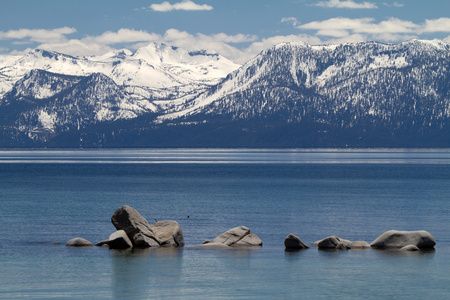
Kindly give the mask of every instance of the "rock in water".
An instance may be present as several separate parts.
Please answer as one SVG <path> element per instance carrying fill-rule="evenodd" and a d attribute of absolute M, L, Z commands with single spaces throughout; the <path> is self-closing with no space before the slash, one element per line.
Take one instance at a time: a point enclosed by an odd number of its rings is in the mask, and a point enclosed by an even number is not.
<path fill-rule="evenodd" d="M 175 221 L 167 220 L 169 221 L 162 221 L 154 223 L 150 227 L 151 229 L 159 240 L 161 246 L 165 246 L 180 247 L 184 246 L 184 239 L 183 235 L 182 230 L 179 224 Z"/>
<path fill-rule="evenodd" d="M 395 248 L 400 248 L 404 247 L 408 245 L 413 245 L 420 249 L 433 248 L 436 243 L 434 237 L 428 232 L 423 230 L 421 231 L 403 231 L 391 230 L 384 233 L 375 239 L 370 245 L 374 248 L 380 249 Z"/>
<path fill-rule="evenodd" d="M 258 247 L 262 246 L 262 241 L 259 237 L 255 235 L 250 233 L 250 229 L 244 226 L 238 226 L 227 231 L 218 236 L 214 239 L 205 241 L 202 245 L 196 246 L 199 248 L 241 248 Z"/>
<path fill-rule="evenodd" d="M 351 241 L 343 239 L 338 238 L 340 237 L 334 236 L 330 236 L 318 242 L 317 246 L 321 249 L 327 249 L 331 250 L 332 249 L 341 250 L 345 250 L 350 249 L 350 247 Z"/>
<path fill-rule="evenodd" d="M 133 240 L 134 246 L 142 248 L 156 247 L 160 247 L 160 246 L 159 242 L 154 239 L 147 236 L 141 233 L 138 233 L 134 235 Z"/>
<path fill-rule="evenodd" d="M 413 245 L 407 245 L 399 249 L 402 251 L 418 251 L 420 250 L 417 246 Z"/>
<path fill-rule="evenodd" d="M 86 247 L 93 246 L 93 244 L 85 239 L 80 237 L 79 237 L 69 240 L 66 244 L 66 246 L 73 247 Z"/>
<path fill-rule="evenodd" d="M 234 247 L 239 247 L 243 248 L 250 247 L 258 246 L 262 246 L 262 241 L 257 235 L 250 233 L 245 236 L 240 240 L 236 242 L 233 246 Z"/>
<path fill-rule="evenodd" d="M 302 242 L 300 238 L 291 233 L 284 239 L 285 250 L 289 251 L 290 250 L 300 250 L 310 248 L 309 246 Z"/>
<path fill-rule="evenodd" d="M 159 240 L 155 235 L 153 231 L 145 218 L 140 215 L 135 209 L 126 205 L 116 210 L 111 219 L 113 224 L 117 230 L 124 230 L 129 238 L 132 242 L 134 246 L 144 246 L 148 247 L 151 245 L 162 244 Z M 152 239 L 157 243 L 145 243 L 142 241 L 146 239 Z"/>
<path fill-rule="evenodd" d="M 118 230 L 110 235 L 108 241 L 104 242 L 112 249 L 125 249 L 133 247 L 133 245 L 131 241 L 124 230 Z"/>
<path fill-rule="evenodd" d="M 369 249 L 372 247 L 367 242 L 363 241 L 353 241 L 355 242 L 351 242 L 349 246 L 352 249 Z"/>
<path fill-rule="evenodd" d="M 137 247 L 157 247 L 161 246 L 172 247 L 180 247 L 184 246 L 184 239 L 181 227 L 176 221 L 162 221 L 149 225 L 146 219 L 139 214 L 134 208 L 125 205 L 118 209 L 116 211 L 112 217 L 111 220 L 116 229 L 120 230 L 124 230 L 134 246 Z"/>
<path fill-rule="evenodd" d="M 250 233 L 250 229 L 244 226 L 240 226 L 231 229 L 223 233 L 212 240 L 212 243 L 221 243 L 228 246 L 231 246 L 244 237 Z"/>

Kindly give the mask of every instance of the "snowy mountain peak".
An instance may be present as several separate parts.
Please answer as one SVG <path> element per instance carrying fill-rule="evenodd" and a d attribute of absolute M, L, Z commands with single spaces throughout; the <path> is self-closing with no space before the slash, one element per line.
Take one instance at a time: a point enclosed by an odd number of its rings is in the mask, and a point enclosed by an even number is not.
<path fill-rule="evenodd" d="M 91 57 L 92 60 L 97 61 L 105 61 L 112 60 L 116 59 L 123 60 L 132 55 L 134 53 L 127 49 L 122 49 L 120 50 L 108 52 L 107 53 L 100 56 L 95 56 Z"/>
<path fill-rule="evenodd" d="M 71 62 L 73 63 L 78 59 L 69 55 L 56 52 L 52 51 L 49 51 L 41 49 L 35 49 L 30 52 L 17 61 L 18 64 L 23 67 L 33 68 L 37 68 L 38 66 L 42 66 L 46 64 L 48 65 L 57 62 L 57 61 L 62 62 Z"/>
<path fill-rule="evenodd" d="M 15 82 L 21 79 L 29 70 L 38 69 L 65 75 L 84 76 L 94 73 L 102 73 L 111 78 L 119 85 L 139 87 L 141 92 L 135 97 L 142 98 L 149 93 L 141 89 L 178 89 L 184 93 L 197 89 L 201 86 L 207 86 L 215 84 L 240 66 L 215 53 L 207 50 L 199 51 L 192 51 L 159 43 L 153 43 L 139 49 L 133 53 L 126 49 L 110 52 L 101 56 L 89 57 L 77 57 L 41 49 L 36 49 L 19 58 L 14 58 L 1 57 L 0 62 L 0 98 L 13 88 Z"/>
<path fill-rule="evenodd" d="M 161 65 L 197 65 L 221 59 L 226 60 L 218 54 L 212 51 L 202 50 L 196 51 L 192 51 L 178 47 L 170 46 L 163 43 L 152 43 L 147 46 L 139 49 L 132 55 L 133 58 L 138 59 L 142 59 L 148 63 L 160 66 Z"/>

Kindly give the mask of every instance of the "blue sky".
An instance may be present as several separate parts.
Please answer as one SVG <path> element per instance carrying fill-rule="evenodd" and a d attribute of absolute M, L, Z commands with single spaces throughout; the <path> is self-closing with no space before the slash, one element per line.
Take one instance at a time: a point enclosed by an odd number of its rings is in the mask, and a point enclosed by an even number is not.
<path fill-rule="evenodd" d="M 312 44 L 338 43 L 364 41 L 377 41 L 387 43 L 397 43 L 415 38 L 426 39 L 440 39 L 450 42 L 450 0 L 281 0 L 170 0 L 164 1 L 130 0 L 1 0 L 0 5 L 0 54 L 22 54 L 34 48 L 41 48 L 76 55 L 100 55 L 112 50 L 126 48 L 133 51 L 151 42 L 162 42 L 190 49 L 212 49 L 230 59 L 241 63 L 274 44 L 291 41 L 302 41 Z"/>

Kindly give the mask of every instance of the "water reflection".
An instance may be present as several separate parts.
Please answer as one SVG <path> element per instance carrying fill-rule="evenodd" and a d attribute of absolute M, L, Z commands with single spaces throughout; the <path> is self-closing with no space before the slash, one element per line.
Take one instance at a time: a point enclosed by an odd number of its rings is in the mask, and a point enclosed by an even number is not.
<path fill-rule="evenodd" d="M 113 290 L 114 298 L 127 298 L 131 299 L 140 298 L 146 298 L 156 292 L 163 293 L 166 287 L 177 287 L 181 278 L 181 270 L 183 266 L 183 249 L 177 248 L 158 248 L 156 249 L 139 249 L 117 250 L 111 250 L 113 282 Z"/>
<path fill-rule="evenodd" d="M 218 249 L 210 248 L 212 249 L 204 248 L 190 248 L 193 250 L 198 251 L 197 253 L 205 252 L 203 253 L 208 254 L 216 255 L 218 254 L 227 257 L 249 257 L 253 254 L 255 254 L 263 247 L 252 247 L 244 248 L 246 247 L 240 248 L 233 248 L 229 247 L 232 249 Z"/>
<path fill-rule="evenodd" d="M 435 249 L 422 249 L 418 251 L 405 251 L 398 249 L 373 249 L 374 253 L 379 257 L 384 258 L 389 258 L 410 257 L 416 257 L 433 258 L 435 253 Z"/>
<path fill-rule="evenodd" d="M 291 250 L 285 249 L 284 255 L 286 259 L 290 262 L 292 262 L 302 258 L 306 257 L 308 251 L 312 250 L 310 249 L 305 249 Z"/>

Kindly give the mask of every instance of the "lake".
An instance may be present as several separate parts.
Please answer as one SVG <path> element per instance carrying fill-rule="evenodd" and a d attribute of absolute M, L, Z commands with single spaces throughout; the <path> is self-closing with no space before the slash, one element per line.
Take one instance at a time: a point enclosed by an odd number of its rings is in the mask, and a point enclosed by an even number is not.
<path fill-rule="evenodd" d="M 293 298 L 324 299 L 332 297 L 350 299 L 445 299 L 450 297 L 450 149 L 394 149 L 342 150 L 326 149 L 288 150 L 266 149 L 255 150 L 239 149 L 118 149 L 114 150 L 0 150 L 0 191 L 2 238 L 0 242 L 0 299 L 94 298 L 99 299 L 285 299 Z M 64 246 L 70 238 L 81 236 L 95 243 L 105 239 L 115 230 L 110 220 L 114 211 L 123 205 L 132 206 L 151 223 L 157 220 L 175 220 L 181 225 L 186 245 L 179 249 L 154 249 L 127 251 L 110 250 L 102 247 L 72 248 Z M 374 250 L 320 251 L 316 247 L 298 252 L 285 252 L 283 241 L 289 233 L 295 234 L 308 244 L 334 234 L 345 239 L 371 241 L 389 229 L 406 230 L 428 230 L 435 238 L 437 243 L 434 251 L 407 252 Z M 241 250 L 198 249 L 193 247 L 241 224 L 248 227 L 264 241 L 261 249 Z"/>

